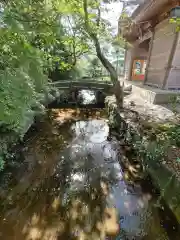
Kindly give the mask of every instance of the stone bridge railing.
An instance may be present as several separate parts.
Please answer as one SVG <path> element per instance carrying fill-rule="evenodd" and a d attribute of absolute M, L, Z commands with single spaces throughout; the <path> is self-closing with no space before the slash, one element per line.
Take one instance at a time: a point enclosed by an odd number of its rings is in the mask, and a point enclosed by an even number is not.
<path fill-rule="evenodd" d="M 113 92 L 113 84 L 110 82 L 101 81 L 97 81 L 92 79 L 80 79 L 82 80 L 77 81 L 79 80 L 74 81 L 70 80 L 65 80 L 57 81 L 50 84 L 60 90 L 65 90 L 67 89 L 68 91 L 79 90 L 83 90 L 87 89 L 92 90 L 99 90 L 107 94 L 112 94 Z"/>

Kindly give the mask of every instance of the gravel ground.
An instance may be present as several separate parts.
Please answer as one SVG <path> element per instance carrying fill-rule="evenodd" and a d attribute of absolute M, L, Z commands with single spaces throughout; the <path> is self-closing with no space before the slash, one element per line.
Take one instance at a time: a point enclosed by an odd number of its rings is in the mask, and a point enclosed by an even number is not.
<path fill-rule="evenodd" d="M 137 111 L 140 115 L 141 116 L 152 122 L 156 122 L 161 123 L 169 121 L 175 121 L 176 117 L 172 110 L 167 107 L 169 106 L 165 105 L 164 106 L 152 104 L 145 100 L 140 97 L 133 94 L 129 94 L 131 95 L 126 96 L 124 100 L 124 106 L 133 110 Z"/>

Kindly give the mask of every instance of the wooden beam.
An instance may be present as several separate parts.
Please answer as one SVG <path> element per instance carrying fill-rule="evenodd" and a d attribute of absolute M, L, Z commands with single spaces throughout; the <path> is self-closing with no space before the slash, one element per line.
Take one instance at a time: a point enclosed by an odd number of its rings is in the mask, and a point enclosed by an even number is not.
<path fill-rule="evenodd" d="M 155 34 L 155 31 L 154 31 L 151 38 L 150 42 L 149 51 L 149 55 L 148 56 L 146 68 L 144 80 L 144 84 L 147 82 L 148 70 L 150 62 L 151 56 L 153 45 L 154 38 Z"/>
<path fill-rule="evenodd" d="M 132 57 L 132 51 L 131 53 L 130 66 L 129 68 L 128 79 L 130 82 L 132 79 L 132 72 L 134 60 L 136 58 Z"/>
<path fill-rule="evenodd" d="M 128 48 L 126 43 L 125 49 L 125 53 L 124 62 L 123 74 L 125 78 L 126 68 L 126 66 L 127 56 L 128 58 L 127 54 Z"/>
<path fill-rule="evenodd" d="M 143 5 L 146 5 L 142 8 L 140 4 L 140 7 L 141 11 L 138 11 L 138 14 L 132 14 L 132 17 L 135 23 L 135 26 L 138 25 L 142 26 L 142 31 L 145 30 L 146 32 L 146 29 L 151 22 L 152 29 L 153 28 L 160 22 L 167 18 L 168 18 L 169 13 L 172 8 L 180 5 L 180 1 L 178 0 L 150 0 L 145 2 L 147 3 Z M 137 38 L 139 34 L 137 34 L 137 29 L 133 28 L 135 29 L 128 30 L 124 36 L 127 40 L 133 44 L 133 41 L 140 41 L 135 39 Z M 146 11 L 146 15 L 145 13 Z"/>
<path fill-rule="evenodd" d="M 175 53 L 177 44 L 178 42 L 179 32 L 176 32 L 174 36 L 174 39 L 171 50 L 168 61 L 165 75 L 163 83 L 163 89 L 165 89 L 167 82 L 168 78 L 172 65 L 173 58 Z"/>
<path fill-rule="evenodd" d="M 139 22 L 146 21 L 152 19 L 155 15 L 160 14 L 162 13 L 162 9 L 169 3 L 169 0 L 150 0 L 145 2 L 147 2 L 147 3 L 141 10 L 138 15 L 134 17 L 135 22 Z"/>
<path fill-rule="evenodd" d="M 142 39 L 137 40 L 133 45 L 135 47 L 136 47 L 141 43 L 148 39 L 152 38 L 153 34 L 153 33 L 154 32 L 151 31 L 147 32 L 147 33 L 143 35 Z"/>

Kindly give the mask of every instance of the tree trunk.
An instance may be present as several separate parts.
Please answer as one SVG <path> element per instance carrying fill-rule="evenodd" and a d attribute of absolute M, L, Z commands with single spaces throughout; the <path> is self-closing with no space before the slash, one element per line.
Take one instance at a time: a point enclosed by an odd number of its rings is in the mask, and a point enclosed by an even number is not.
<path fill-rule="evenodd" d="M 95 44 L 95 45 L 97 56 L 101 62 L 102 64 L 110 74 L 110 77 L 113 84 L 114 92 L 118 106 L 121 108 L 123 107 L 123 88 L 120 84 L 119 79 L 118 81 L 118 76 L 117 72 L 113 66 L 109 61 L 104 55 L 101 50 L 99 41 L 94 35 L 93 40 Z"/>
<path fill-rule="evenodd" d="M 102 64 L 110 74 L 111 80 L 114 86 L 114 93 L 116 98 L 117 104 L 121 109 L 123 106 L 123 87 L 121 87 L 120 83 L 118 80 L 118 75 L 114 67 L 104 55 L 101 50 L 101 49 L 98 37 L 97 38 L 97 33 L 94 33 L 89 24 L 88 10 L 87 9 L 88 7 L 87 0 L 83 0 L 83 5 L 85 17 L 85 25 L 87 32 L 93 41 L 94 43 L 97 55 Z M 99 26 L 100 20 L 100 10 L 98 7 L 98 15 L 97 22 L 97 26 Z"/>

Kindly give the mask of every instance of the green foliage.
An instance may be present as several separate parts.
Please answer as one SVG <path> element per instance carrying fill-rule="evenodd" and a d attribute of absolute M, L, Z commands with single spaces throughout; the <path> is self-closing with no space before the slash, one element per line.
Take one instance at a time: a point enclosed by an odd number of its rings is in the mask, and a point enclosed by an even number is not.
<path fill-rule="evenodd" d="M 137 152 L 142 160 L 144 161 L 144 160 L 148 161 L 152 160 L 156 162 L 161 162 L 165 160 L 168 156 L 168 150 L 171 149 L 180 147 L 180 138 L 179 140 L 180 132 L 180 126 L 178 125 L 164 124 L 159 126 L 156 130 L 156 138 L 153 140 L 151 140 L 147 137 L 141 138 L 140 140 L 140 137 L 136 135 L 136 138 L 133 139 L 133 144 L 134 148 Z M 177 162 L 179 162 L 179 158 L 177 158 Z"/>
<path fill-rule="evenodd" d="M 180 126 L 178 125 L 176 126 L 172 126 L 172 127 L 168 129 L 167 134 L 168 137 L 172 145 L 176 145 L 176 146 L 180 147 L 180 136 L 179 138 L 180 134 Z"/>
<path fill-rule="evenodd" d="M 69 76 L 76 73 L 76 63 L 81 57 L 90 50 L 97 47 L 98 39 L 104 40 L 111 39 L 110 28 L 109 22 L 100 15 L 105 11 L 102 7 L 102 1 L 76 0 L 69 1 L 67 0 L 44 0 L 40 1 L 32 0 L 12 0 L 12 1 L 2 1 L 0 24 L 1 22 L 0 35 L 0 50 L 1 54 L 0 63 L 0 129 L 6 132 L 10 132 L 17 136 L 22 137 L 27 130 L 33 119 L 36 114 L 44 110 L 44 105 L 48 99 L 52 98 L 51 90 L 49 87 L 49 76 L 54 80 L 61 80 L 58 78 Z M 86 1 L 88 5 L 88 28 L 86 23 L 85 10 L 83 5 Z M 110 70 L 114 68 L 103 55 L 99 59 L 103 64 L 102 57 Z M 7 146 L 6 151 L 0 148 L 0 157 L 4 151 L 7 152 Z M 95 36 L 94 40 L 91 36 Z M 95 69 L 94 74 L 97 74 Z M 95 45 L 95 38 L 97 40 Z M 101 51 L 98 52 L 102 55 Z"/>
<path fill-rule="evenodd" d="M 179 32 L 180 30 L 180 18 L 172 18 L 168 21 L 171 23 L 176 25 L 176 31 Z"/>
<path fill-rule="evenodd" d="M 63 26 L 61 21 L 64 10 L 62 10 L 63 3 L 61 4 L 56 0 L 45 1 L 15 0 L 3 4 L 2 21 L 2 25 L 0 32 L 1 37 L 0 42 L 1 59 L 0 60 L 0 105 L 1 109 L 0 118 L 0 126 L 4 126 L 8 130 L 12 130 L 20 134 L 24 134 L 27 119 L 34 117 L 34 109 L 43 109 L 42 103 L 45 95 L 48 90 L 48 76 L 52 74 L 55 70 L 64 72 L 71 71 L 73 58 L 78 58 L 83 52 L 88 50 L 88 46 L 85 42 L 81 43 L 82 38 L 78 40 L 79 35 L 76 29 L 76 35 L 72 35 L 70 31 L 67 31 L 67 26 Z"/>
<path fill-rule="evenodd" d="M 0 47 L 1 56 L 0 61 L 0 127 L 1 133 L 11 133 L 10 135 L 22 137 L 27 130 L 33 119 L 36 114 L 44 111 L 44 106 L 52 97 L 52 90 L 49 86 L 49 81 L 48 77 L 51 76 L 54 71 L 66 73 L 72 69 L 72 58 L 80 56 L 88 47 L 84 42 L 81 44 L 76 35 L 72 40 L 72 35 L 66 31 L 67 26 L 63 25 L 62 18 L 62 4 L 57 0 L 42 1 L 18 0 L 3 2 L 1 10 Z M 1 139 L 3 143 L 0 148 L 0 170 L 4 165 L 4 161 L 2 156 L 7 155 L 9 143 L 14 143 L 6 138 L 5 143 L 1 134 Z M 72 47 L 74 55 L 69 51 Z"/>
<path fill-rule="evenodd" d="M 5 162 L 2 156 L 0 156 L 0 171 L 2 171 L 4 167 Z"/>
<path fill-rule="evenodd" d="M 24 134 L 27 118 L 31 118 L 34 114 L 32 108 L 37 105 L 41 106 L 40 101 L 43 96 L 43 93 L 48 83 L 48 79 L 46 73 L 48 65 L 50 61 L 47 57 L 47 53 L 32 45 L 33 40 L 38 34 L 38 26 L 34 30 L 30 29 L 35 27 L 29 19 L 30 23 L 24 20 L 34 14 L 35 9 L 31 8 L 32 12 L 26 8 L 28 1 L 14 1 L 4 6 L 3 19 L 4 26 L 0 30 L 1 37 L 0 42 L 1 59 L 0 60 L 0 106 L 1 110 L 0 117 L 0 125 L 4 127 L 8 130 L 12 130 L 20 134 Z M 25 12 L 28 15 L 24 15 Z"/>

